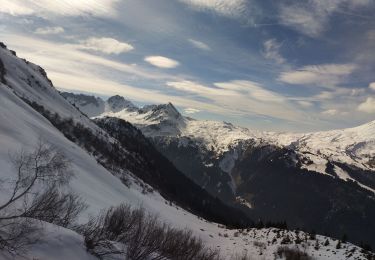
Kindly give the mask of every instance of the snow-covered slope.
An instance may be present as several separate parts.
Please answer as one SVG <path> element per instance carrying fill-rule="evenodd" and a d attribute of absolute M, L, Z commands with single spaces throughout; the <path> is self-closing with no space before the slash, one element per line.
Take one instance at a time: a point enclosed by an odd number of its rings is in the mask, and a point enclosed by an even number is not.
<path fill-rule="evenodd" d="M 351 259 L 360 260 L 371 259 L 371 253 L 364 251 L 360 248 L 350 243 L 345 243 L 341 242 L 340 248 L 336 248 L 338 240 L 323 236 L 317 235 L 313 238 L 310 234 L 299 231 L 290 231 L 273 228 L 234 230 L 229 230 L 222 227 L 212 227 L 207 223 L 200 226 L 202 228 L 197 232 L 202 237 L 208 236 L 210 245 L 214 248 L 218 249 L 226 259 L 231 260 L 244 259 L 240 257 L 246 256 L 253 260 L 274 259 L 286 259 L 279 256 L 278 252 L 283 248 L 293 249 L 305 253 L 314 259 L 321 260 L 338 260 Z M 26 254 L 17 256 L 11 254 L 7 252 L 0 252 L 0 258 L 6 260 L 33 260 L 37 259 L 44 260 L 93 260 L 97 258 L 87 252 L 84 245 L 83 237 L 73 231 L 47 223 L 39 223 L 41 230 L 40 237 L 38 242 L 29 246 Z M 123 259 L 120 256 L 110 255 L 102 259 L 109 260 Z"/>
<path fill-rule="evenodd" d="M 5 75 L 6 84 L 1 83 L 0 92 L 0 165 L 2 170 L 1 177 L 11 177 L 14 171 L 8 155 L 21 149 L 32 150 L 40 138 L 62 150 L 71 162 L 75 178 L 70 184 L 72 189 L 83 197 L 89 207 L 82 217 L 82 221 L 86 220 L 88 215 L 94 215 L 104 208 L 126 202 L 136 206 L 143 206 L 149 211 L 159 214 L 166 221 L 184 228 L 195 222 L 200 222 L 196 216 L 176 206 L 172 206 L 156 191 L 145 193 L 143 187 L 144 183 L 127 170 L 131 184 L 130 188 L 123 184 L 119 179 L 98 163 L 96 159 L 81 147 L 70 141 L 44 117 L 27 104 L 22 98 L 33 101 L 47 108 L 52 113 L 59 113 L 62 118 L 72 118 L 109 142 L 117 142 L 105 132 L 73 106 L 55 90 L 47 78 L 40 74 L 40 70 L 34 70 L 37 66 L 18 58 L 11 52 L 4 48 L 0 48 L 0 59 L 4 65 L 6 74 Z M 27 84 L 30 78 L 39 79 L 33 84 Z M 120 106 L 113 99 L 112 108 Z M 65 113 L 60 114 L 60 110 Z M 126 168 L 121 170 L 126 172 Z"/>
<path fill-rule="evenodd" d="M 292 147 L 302 153 L 307 152 L 311 153 L 311 159 L 318 165 L 316 157 L 320 157 L 327 162 L 327 160 L 335 161 L 349 164 L 362 169 L 371 170 L 375 171 L 375 165 L 373 161 L 375 157 L 375 120 L 366 124 L 357 127 L 345 129 L 311 133 L 303 134 L 280 134 L 277 139 L 278 144 Z"/>

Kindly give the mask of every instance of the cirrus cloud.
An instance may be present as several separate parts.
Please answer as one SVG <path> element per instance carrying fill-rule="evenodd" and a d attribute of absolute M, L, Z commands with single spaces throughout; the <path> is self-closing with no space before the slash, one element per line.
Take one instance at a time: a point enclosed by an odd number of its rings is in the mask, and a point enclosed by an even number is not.
<path fill-rule="evenodd" d="M 108 54 L 118 54 L 126 52 L 128 52 L 134 49 L 135 48 L 131 45 L 127 43 L 118 41 L 118 40 L 111 38 L 98 38 L 92 37 L 80 42 L 82 43 L 79 47 L 79 48 L 88 50 L 92 50 L 105 53 Z"/>
<path fill-rule="evenodd" d="M 352 11 L 358 8 L 371 4 L 371 0 L 333 0 L 329 1 L 313 0 L 304 2 L 298 1 L 294 4 L 284 4 L 280 6 L 279 19 L 281 23 L 301 33 L 311 37 L 318 37 L 328 28 L 330 18 L 335 12 L 346 11 Z"/>
<path fill-rule="evenodd" d="M 195 47 L 202 50 L 211 50 L 211 48 L 206 44 L 200 41 L 192 39 L 187 40 Z"/>
<path fill-rule="evenodd" d="M 144 58 L 145 61 L 154 66 L 161 68 L 174 68 L 178 66 L 179 66 L 179 62 L 175 60 L 166 57 L 160 56 L 148 56 Z"/>
<path fill-rule="evenodd" d="M 201 110 L 194 108 L 185 108 L 184 111 L 185 114 L 194 114 L 200 112 Z"/>
<path fill-rule="evenodd" d="M 45 35 L 52 34 L 57 34 L 62 33 L 64 32 L 64 28 L 60 27 L 39 27 L 41 28 L 37 28 L 35 32 L 37 34 Z"/>
<path fill-rule="evenodd" d="M 321 65 L 315 65 L 305 66 L 299 69 L 291 71 L 284 72 L 280 74 L 278 80 L 285 83 L 299 85 L 317 85 L 328 88 L 333 87 L 339 83 L 343 82 L 346 76 L 350 75 L 357 67 L 356 65 L 352 64 L 325 64 Z"/>
<path fill-rule="evenodd" d="M 369 113 L 375 113 L 375 98 L 371 97 L 368 97 L 364 102 L 359 105 L 357 109 L 362 112 Z"/>
<path fill-rule="evenodd" d="M 268 59 L 272 60 L 279 64 L 281 64 L 285 62 L 285 59 L 281 56 L 280 52 L 281 44 L 276 41 L 276 39 L 269 39 L 263 43 L 263 51 L 262 53 L 265 58 Z"/>
<path fill-rule="evenodd" d="M 246 6 L 246 0 L 233 0 L 227 1 L 229 0 L 179 0 L 179 1 L 189 5 L 190 6 L 195 9 L 201 11 L 212 11 L 216 12 L 216 13 L 224 16 L 236 18 L 240 17 L 245 13 L 247 9 Z"/>
<path fill-rule="evenodd" d="M 322 114 L 328 116 L 333 116 L 338 114 L 338 111 L 335 109 L 330 109 L 323 111 Z"/>
<path fill-rule="evenodd" d="M 0 12 L 3 13 L 9 14 L 13 16 L 34 15 L 46 18 L 50 17 L 61 16 L 74 16 L 87 15 L 108 16 L 113 16 L 116 12 L 114 5 L 118 0 L 71 0 L 58 0 L 60 1 L 42 0 L 35 1 L 33 0 L 0 0 Z"/>

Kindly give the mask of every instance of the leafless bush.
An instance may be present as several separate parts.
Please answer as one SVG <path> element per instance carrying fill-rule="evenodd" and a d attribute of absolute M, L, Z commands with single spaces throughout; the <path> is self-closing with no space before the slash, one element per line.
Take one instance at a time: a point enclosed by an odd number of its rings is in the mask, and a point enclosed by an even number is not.
<path fill-rule="evenodd" d="M 290 248 L 286 246 L 279 246 L 276 252 L 275 259 L 279 259 L 292 260 L 313 260 L 314 258 L 310 256 L 305 252 L 303 252 L 299 250 L 296 248 Z"/>
<path fill-rule="evenodd" d="M 249 255 L 245 250 L 242 254 L 240 254 L 238 253 L 231 257 L 230 260 L 250 260 L 255 259 Z"/>
<path fill-rule="evenodd" d="M 1 198 L 0 211 L 0 249 L 5 249 L 11 251 L 17 251 L 26 245 L 35 240 L 35 233 L 37 229 L 34 224 L 34 219 L 45 221 L 66 227 L 73 223 L 77 216 L 86 206 L 76 194 L 61 192 L 62 186 L 68 183 L 72 176 L 69 162 L 61 152 L 49 145 L 40 140 L 34 151 L 29 153 L 21 151 L 10 156 L 16 173 L 15 179 L 9 180 L 0 180 L 0 189 L 6 189 L 9 193 L 9 197 L 5 198 Z"/>
<path fill-rule="evenodd" d="M 193 236 L 191 231 L 185 230 L 178 230 L 158 220 L 157 216 L 146 213 L 144 209 L 133 209 L 128 205 L 123 204 L 115 208 L 111 208 L 97 217 L 92 219 L 86 224 L 77 229 L 84 236 L 87 249 L 95 255 L 101 257 L 105 255 L 119 254 L 133 260 L 148 259 L 158 260 L 165 259 L 197 259 L 204 260 L 219 259 L 219 253 L 204 246 L 203 242 L 199 239 Z"/>
<path fill-rule="evenodd" d="M 73 224 L 77 218 L 80 213 L 86 208 L 86 204 L 83 202 L 79 196 L 73 193 L 63 193 L 58 190 L 55 186 L 53 186 L 47 189 L 37 197 L 34 199 L 29 208 L 26 212 L 25 217 L 34 218 L 40 220 L 58 225 L 58 226 L 67 227 Z"/>

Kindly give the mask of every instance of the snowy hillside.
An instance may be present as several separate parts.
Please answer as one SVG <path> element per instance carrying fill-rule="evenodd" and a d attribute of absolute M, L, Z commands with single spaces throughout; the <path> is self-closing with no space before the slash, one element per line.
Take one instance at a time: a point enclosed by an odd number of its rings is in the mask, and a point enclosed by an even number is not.
<path fill-rule="evenodd" d="M 45 79 L 39 78 L 40 90 L 26 83 L 28 78 L 36 76 L 34 71 L 29 74 L 16 74 L 17 71 L 27 71 L 35 67 L 15 57 L 7 49 L 0 49 L 0 60 L 5 60 L 6 76 L 7 85 L 1 84 L 0 91 L 0 154 L 1 178 L 10 178 L 14 171 L 8 155 L 21 149 L 31 150 L 40 138 L 61 149 L 71 162 L 75 178 L 71 183 L 71 189 L 81 196 L 89 206 L 87 210 L 81 217 L 81 223 L 84 223 L 89 215 L 97 215 L 99 211 L 112 205 L 117 205 L 123 202 L 127 202 L 136 207 L 142 206 L 149 211 L 159 215 L 165 221 L 181 228 L 188 227 L 197 232 L 207 223 L 188 212 L 176 206 L 172 206 L 155 191 L 145 194 L 141 186 L 142 182 L 132 175 L 128 176 L 133 180 L 130 188 L 121 183 L 118 178 L 114 176 L 99 164 L 96 160 L 80 147 L 70 141 L 49 122 L 24 102 L 17 95 L 34 98 L 53 111 L 65 111 L 66 115 L 87 124 L 94 129 L 99 129 L 96 125 L 83 116 L 53 89 Z M 216 225 L 210 224 L 211 228 L 216 229 Z M 201 238 L 211 239 L 208 235 Z M 8 73 L 8 65 L 12 72 Z"/>
<path fill-rule="evenodd" d="M 338 260 L 351 259 L 362 260 L 371 259 L 371 254 L 364 251 L 360 248 L 349 243 L 341 243 L 340 249 L 336 247 L 339 241 L 323 236 L 310 234 L 299 231 L 288 231 L 272 228 L 237 230 L 229 230 L 221 227 L 213 226 L 208 223 L 202 223 L 201 228 L 198 232 L 202 237 L 210 237 L 207 240 L 213 248 L 219 249 L 226 259 L 231 260 L 244 259 L 240 257 L 246 256 L 252 260 L 285 259 L 282 254 L 283 250 L 297 250 L 311 257 L 310 259 L 323 260 Z M 84 245 L 83 237 L 71 230 L 45 223 L 42 227 L 44 228 L 40 241 L 29 248 L 27 255 L 19 259 L 33 260 L 38 259 L 44 260 L 45 259 L 64 260 L 68 259 L 75 260 L 93 260 L 97 258 L 87 252 Z M 5 252 L 0 252 L 0 258 L 6 260 L 15 260 L 14 256 Z M 122 259 L 117 256 L 107 256 L 102 259 Z"/>
<path fill-rule="evenodd" d="M 319 170 L 327 160 L 335 161 L 349 164 L 365 170 L 375 170 L 374 157 L 375 159 L 375 120 L 366 124 L 357 127 L 345 129 L 294 135 L 295 134 L 280 134 L 277 139 L 280 144 L 292 147 L 302 153 L 307 152 L 311 153 L 310 159 L 317 165 L 314 165 L 315 169 Z M 348 177 L 344 175 L 340 175 L 340 170 L 337 172 L 340 178 L 346 179 Z M 315 157 L 320 157 L 323 162 L 321 162 Z"/>

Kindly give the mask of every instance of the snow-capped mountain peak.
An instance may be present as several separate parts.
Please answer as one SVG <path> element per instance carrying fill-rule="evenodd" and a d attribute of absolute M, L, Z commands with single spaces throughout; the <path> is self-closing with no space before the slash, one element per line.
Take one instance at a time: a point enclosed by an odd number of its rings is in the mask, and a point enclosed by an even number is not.
<path fill-rule="evenodd" d="M 170 103 L 158 105 L 149 105 L 145 106 L 140 109 L 139 108 L 139 113 L 143 114 L 147 114 L 146 119 L 149 120 L 159 122 L 167 121 L 168 120 L 173 121 L 177 121 L 182 119 L 182 116 L 174 106 L 173 104 L 169 102 Z"/>
<path fill-rule="evenodd" d="M 131 101 L 127 100 L 124 97 L 117 95 L 110 97 L 106 102 L 108 105 L 109 110 L 113 112 L 118 112 L 124 109 L 133 110 L 137 109 L 137 108 Z"/>

